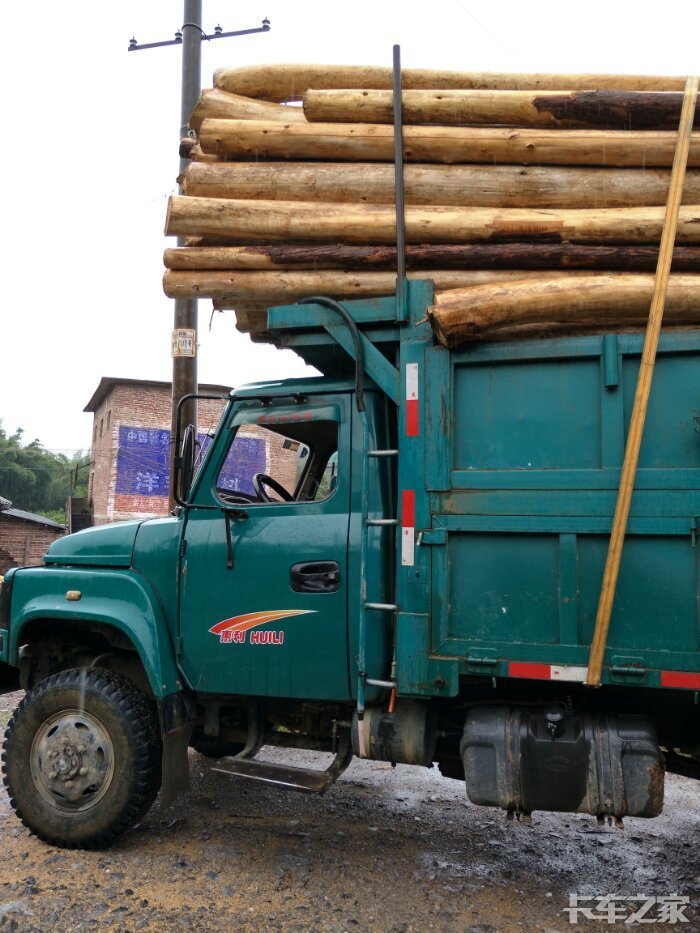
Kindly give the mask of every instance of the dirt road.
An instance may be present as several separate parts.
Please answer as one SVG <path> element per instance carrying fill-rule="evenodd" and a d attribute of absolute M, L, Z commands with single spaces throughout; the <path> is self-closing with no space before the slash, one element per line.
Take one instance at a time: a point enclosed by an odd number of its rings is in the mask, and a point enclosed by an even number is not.
<path fill-rule="evenodd" d="M 624 830 L 598 826 L 594 817 L 536 814 L 531 825 L 507 821 L 502 813 L 475 807 L 467 801 L 462 783 L 442 778 L 437 771 L 356 761 L 324 798 L 314 798 L 238 782 L 210 773 L 208 760 L 192 752 L 193 794 L 164 813 L 157 804 L 141 824 L 107 852 L 59 851 L 37 841 L 16 821 L 4 792 L 0 792 L 0 931 L 91 931 L 102 926 L 121 931 L 213 930 L 218 931 L 454 931 L 474 933 L 571 930 L 568 918 L 569 895 L 689 895 L 691 904 L 677 930 L 700 930 L 700 784 L 671 776 L 667 779 L 665 813 L 659 820 L 626 819 Z M 269 751 L 267 757 L 321 762 L 310 753 Z M 14 698 L 0 698 L 0 728 L 6 721 Z M 578 928 L 609 928 L 579 916 Z"/>

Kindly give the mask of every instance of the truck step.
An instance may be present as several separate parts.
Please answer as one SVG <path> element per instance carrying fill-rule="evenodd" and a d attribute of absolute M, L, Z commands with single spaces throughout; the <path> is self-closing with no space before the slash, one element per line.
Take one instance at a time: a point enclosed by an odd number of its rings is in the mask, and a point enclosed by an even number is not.
<path fill-rule="evenodd" d="M 353 755 L 349 735 L 345 735 L 340 741 L 337 753 L 331 765 L 324 771 L 300 768 L 247 758 L 233 757 L 222 758 L 212 767 L 213 771 L 235 777 L 311 794 L 322 794 L 339 776 L 347 768 Z"/>

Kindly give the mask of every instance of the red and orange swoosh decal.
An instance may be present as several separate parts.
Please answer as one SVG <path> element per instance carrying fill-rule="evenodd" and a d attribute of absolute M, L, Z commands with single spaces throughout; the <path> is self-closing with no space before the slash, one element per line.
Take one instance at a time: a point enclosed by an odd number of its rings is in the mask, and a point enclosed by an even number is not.
<path fill-rule="evenodd" d="M 315 612 L 315 610 L 288 610 L 275 610 L 261 611 L 243 614 L 221 621 L 208 630 L 211 634 L 218 635 L 225 631 L 246 631 L 255 627 L 284 618 Z"/>

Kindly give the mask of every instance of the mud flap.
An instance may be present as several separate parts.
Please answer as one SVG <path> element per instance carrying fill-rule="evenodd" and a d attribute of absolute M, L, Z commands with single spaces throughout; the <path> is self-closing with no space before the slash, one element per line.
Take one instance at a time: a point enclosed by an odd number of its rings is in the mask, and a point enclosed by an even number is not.
<path fill-rule="evenodd" d="M 162 776 L 161 805 L 166 808 L 181 794 L 189 792 L 191 788 L 190 781 L 188 749 L 194 724 L 193 718 L 194 700 L 187 694 L 183 692 L 165 697 L 158 701 L 158 707 L 162 738 Z"/>
<path fill-rule="evenodd" d="M 189 766 L 188 750 L 192 727 L 188 725 L 163 736 L 161 806 L 166 807 L 173 803 L 180 794 L 188 793 L 191 788 Z"/>

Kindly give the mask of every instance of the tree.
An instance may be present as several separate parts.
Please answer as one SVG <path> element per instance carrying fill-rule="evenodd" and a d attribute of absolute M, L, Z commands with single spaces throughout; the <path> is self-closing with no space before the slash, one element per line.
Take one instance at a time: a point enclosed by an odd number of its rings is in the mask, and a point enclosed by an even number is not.
<path fill-rule="evenodd" d="M 28 444 L 22 444 L 23 432 L 20 428 L 10 435 L 6 432 L 0 420 L 0 496 L 10 500 L 16 508 L 44 515 L 60 522 L 65 522 L 65 504 L 69 495 L 86 495 L 88 457 L 81 451 L 77 451 L 72 457 L 46 450 L 37 438 Z"/>

